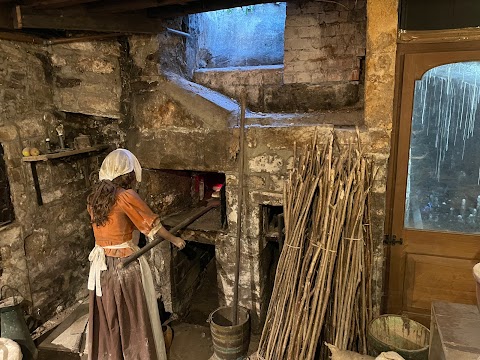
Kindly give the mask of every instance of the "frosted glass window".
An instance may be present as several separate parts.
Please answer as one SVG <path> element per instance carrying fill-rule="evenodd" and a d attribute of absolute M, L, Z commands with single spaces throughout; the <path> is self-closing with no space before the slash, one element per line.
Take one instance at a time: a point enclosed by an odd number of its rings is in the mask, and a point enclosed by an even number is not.
<path fill-rule="evenodd" d="M 478 106 L 480 101 L 480 62 L 465 62 L 443 65 L 432 69 L 425 73 L 421 80 L 416 82 L 414 98 L 405 209 L 405 228 L 471 233 L 480 233 L 480 136 L 478 132 L 479 118 Z"/>

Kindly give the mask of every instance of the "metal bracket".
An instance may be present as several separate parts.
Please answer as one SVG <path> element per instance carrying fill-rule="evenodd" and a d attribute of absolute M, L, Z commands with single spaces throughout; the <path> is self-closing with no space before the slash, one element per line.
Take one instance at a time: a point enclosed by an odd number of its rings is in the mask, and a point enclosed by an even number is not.
<path fill-rule="evenodd" d="M 30 162 L 31 167 L 32 177 L 34 182 L 35 192 L 36 190 L 37 203 L 39 206 L 43 205 L 43 201 L 40 188 L 38 176 L 36 166 L 36 162 Z"/>
<path fill-rule="evenodd" d="M 395 245 L 403 245 L 403 239 L 401 238 L 397 240 L 397 239 L 396 235 L 390 235 L 386 234 L 384 237 L 384 239 L 383 243 L 386 245 L 394 246 Z"/>

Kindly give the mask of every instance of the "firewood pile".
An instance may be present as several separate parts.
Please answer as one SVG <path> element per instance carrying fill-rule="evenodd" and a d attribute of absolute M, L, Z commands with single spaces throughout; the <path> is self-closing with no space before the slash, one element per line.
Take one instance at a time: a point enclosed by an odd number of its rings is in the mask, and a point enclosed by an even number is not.
<path fill-rule="evenodd" d="M 372 259 L 373 249 L 369 210 L 369 193 L 374 177 L 373 164 L 362 150 L 357 132 L 357 139 L 348 145 L 340 144 L 334 133 L 321 143 L 316 137 L 301 156 L 295 155 L 295 162 L 284 190 L 285 244 L 278 264 L 274 287 L 259 347 L 258 358 L 265 360 L 291 360 L 328 359 L 329 352 L 323 342 L 329 342 L 340 348 L 366 353 L 366 326 L 372 318 Z"/>

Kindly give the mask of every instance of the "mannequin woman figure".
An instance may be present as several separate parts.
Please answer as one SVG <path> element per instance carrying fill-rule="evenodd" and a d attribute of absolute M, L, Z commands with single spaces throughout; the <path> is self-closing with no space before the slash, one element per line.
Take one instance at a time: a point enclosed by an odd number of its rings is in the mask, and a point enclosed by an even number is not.
<path fill-rule="evenodd" d="M 117 267 L 121 260 L 139 249 L 132 242 L 132 232 L 138 230 L 152 240 L 159 236 L 183 250 L 186 241 L 169 233 L 162 225 L 157 214 L 155 214 L 133 189 L 136 183 L 141 181 L 141 167 L 137 159 L 129 150 L 117 149 L 110 153 L 103 162 L 99 174 L 99 181 L 94 187 L 87 200 L 87 207 L 90 215 L 95 238 L 95 246 L 89 256 L 91 264 L 88 285 L 90 292 L 88 338 L 88 355 L 90 360 L 167 360 L 165 348 L 151 272 L 147 262 L 143 256 L 122 270 Z"/>

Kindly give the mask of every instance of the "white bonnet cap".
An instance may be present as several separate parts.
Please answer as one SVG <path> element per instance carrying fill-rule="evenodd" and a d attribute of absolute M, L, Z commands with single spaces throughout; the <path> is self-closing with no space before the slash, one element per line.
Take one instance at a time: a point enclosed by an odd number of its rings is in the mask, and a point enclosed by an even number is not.
<path fill-rule="evenodd" d="M 142 169 L 138 160 L 133 153 L 125 149 L 120 148 L 113 151 L 107 155 L 102 164 L 99 173 L 99 180 L 109 180 L 111 181 L 117 177 L 134 171 L 135 173 L 137 182 L 141 182 L 141 177 Z"/>

